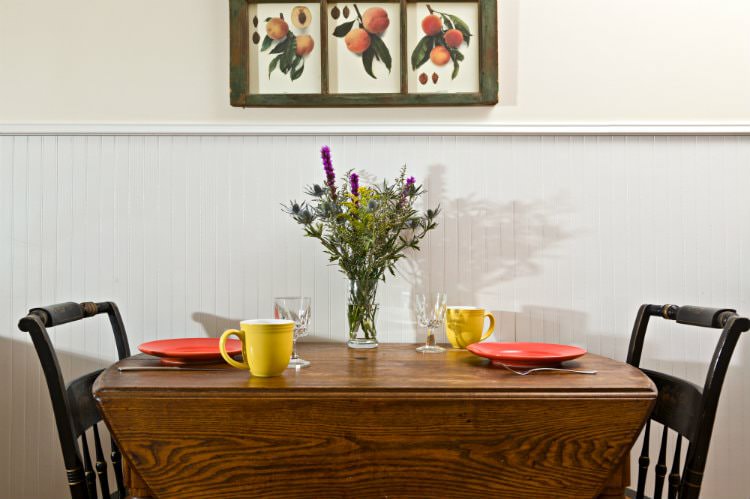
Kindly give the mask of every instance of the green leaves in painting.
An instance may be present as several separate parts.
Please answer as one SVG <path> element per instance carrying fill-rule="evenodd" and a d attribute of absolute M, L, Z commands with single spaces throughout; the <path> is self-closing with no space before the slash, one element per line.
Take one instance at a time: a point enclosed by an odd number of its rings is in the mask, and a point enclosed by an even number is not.
<path fill-rule="evenodd" d="M 415 70 L 424 64 L 429 58 L 430 52 L 435 45 L 436 37 L 430 36 L 424 36 L 417 44 L 411 55 L 411 59 L 412 69 Z"/>
<path fill-rule="evenodd" d="M 364 68 L 368 75 L 375 79 L 376 78 L 373 72 L 372 67 L 373 62 L 374 58 L 374 50 L 369 48 L 364 52 L 362 53 L 361 57 L 363 64 Z"/>
<path fill-rule="evenodd" d="M 372 67 L 373 61 L 377 60 L 383 63 L 389 72 L 392 70 L 392 57 L 387 47 L 380 37 L 372 36 L 370 47 L 362 53 L 362 60 L 364 68 L 368 75 L 375 79 L 376 77 L 373 72 Z"/>
<path fill-rule="evenodd" d="M 266 35 L 263 40 L 260 51 L 264 51 L 266 50 L 272 45 L 273 41 L 270 37 Z"/>
<path fill-rule="evenodd" d="M 353 20 L 342 24 L 336 27 L 333 32 L 333 36 L 339 37 L 340 38 L 346 36 L 353 27 L 356 21 L 357 20 Z"/>
<path fill-rule="evenodd" d="M 278 68 L 284 74 L 289 74 L 291 81 L 295 81 L 302 76 L 304 68 L 304 57 L 296 54 L 297 48 L 297 38 L 290 30 L 285 38 L 280 41 L 268 53 L 277 55 L 270 61 L 268 71 L 269 79 L 272 72 Z M 266 51 L 271 47 L 273 40 L 266 36 L 261 47 L 261 51 Z"/>
<path fill-rule="evenodd" d="M 376 58 L 384 64 L 390 73 L 392 66 L 392 59 L 389 51 L 387 47 L 380 37 L 376 36 L 372 36 L 371 41 L 371 45 L 369 50 L 373 50 Z"/>

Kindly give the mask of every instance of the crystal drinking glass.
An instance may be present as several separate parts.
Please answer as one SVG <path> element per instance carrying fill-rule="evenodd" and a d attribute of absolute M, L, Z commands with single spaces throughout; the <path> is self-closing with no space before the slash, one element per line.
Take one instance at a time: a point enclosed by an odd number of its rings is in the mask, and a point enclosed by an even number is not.
<path fill-rule="evenodd" d="M 423 294 L 416 295 L 416 309 L 418 322 L 421 327 L 427 328 L 427 335 L 425 345 L 419 347 L 415 350 L 425 353 L 439 353 L 446 350 L 436 344 L 435 335 L 435 329 L 441 326 L 444 321 L 447 305 L 447 294 L 438 292 L 431 298 Z"/>
<path fill-rule="evenodd" d="M 297 352 L 296 344 L 298 339 L 306 335 L 311 311 L 311 299 L 308 297 L 278 297 L 274 299 L 274 317 L 278 319 L 292 320 L 295 324 L 293 336 L 293 352 L 288 367 L 290 368 L 305 367 L 310 365 L 310 361 L 300 358 Z"/>

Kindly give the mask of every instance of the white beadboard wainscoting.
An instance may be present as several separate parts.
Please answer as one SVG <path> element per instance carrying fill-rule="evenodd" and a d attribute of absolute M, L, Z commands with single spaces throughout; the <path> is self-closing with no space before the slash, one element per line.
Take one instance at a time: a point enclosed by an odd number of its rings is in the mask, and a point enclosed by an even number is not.
<path fill-rule="evenodd" d="M 0 137 L 0 414 L 0 498 L 65 498 L 67 491 L 47 391 L 30 341 L 15 325 L 30 307 L 62 301 L 113 300 L 120 305 L 133 350 L 144 340 L 188 336 L 215 336 L 239 319 L 270 316 L 273 296 L 300 292 L 313 297 L 313 336 L 322 341 L 343 341 L 345 334 L 345 281 L 316 245 L 281 210 L 281 203 L 302 196 L 303 185 L 322 181 L 319 146 L 330 144 L 337 173 L 357 167 L 366 179 L 396 176 L 402 163 L 427 188 L 426 205 L 441 205 L 440 225 L 425 242 L 422 250 L 381 288 L 378 327 L 382 341 L 411 342 L 423 339 L 413 322 L 412 295 L 417 289 L 446 290 L 451 304 L 478 305 L 492 310 L 499 320 L 494 339 L 573 343 L 603 355 L 624 359 L 636 308 L 643 302 L 730 306 L 750 314 L 750 256 L 750 136 L 292 136 L 5 136 Z M 705 498 L 747 498 L 750 486 L 746 465 L 750 443 L 750 336 L 742 339 L 726 380 L 704 485 Z M 644 365 L 701 383 L 718 333 L 654 321 L 647 341 Z M 106 320 L 57 327 L 52 334 L 66 377 L 113 361 L 114 345 Z"/>

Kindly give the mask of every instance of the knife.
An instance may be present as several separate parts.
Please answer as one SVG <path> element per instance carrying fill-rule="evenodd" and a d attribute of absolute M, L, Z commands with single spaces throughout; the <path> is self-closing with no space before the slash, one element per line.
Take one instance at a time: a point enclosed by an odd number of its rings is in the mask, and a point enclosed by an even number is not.
<path fill-rule="evenodd" d="M 229 371 L 228 369 L 222 368 L 211 368 L 189 367 L 165 366 L 126 366 L 122 367 L 118 367 L 118 371 L 122 372 L 137 371 L 160 371 L 164 370 L 169 371 Z"/>

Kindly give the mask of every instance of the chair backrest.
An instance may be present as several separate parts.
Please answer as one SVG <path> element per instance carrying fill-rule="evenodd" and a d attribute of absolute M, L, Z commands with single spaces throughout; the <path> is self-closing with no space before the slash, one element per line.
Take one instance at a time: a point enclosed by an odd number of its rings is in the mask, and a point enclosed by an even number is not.
<path fill-rule="evenodd" d="M 95 303 L 91 302 L 79 303 L 69 302 L 31 309 L 27 315 L 19 321 L 19 329 L 30 334 L 41 364 L 51 399 L 70 489 L 73 499 L 93 499 L 98 497 L 96 484 L 97 476 L 103 499 L 109 499 L 110 495 L 107 477 L 107 465 L 102 448 L 98 427 L 101 418 L 92 393 L 92 386 L 101 369 L 73 379 L 66 387 L 61 371 L 57 355 L 47 332 L 48 328 L 80 320 L 104 313 L 108 315 L 112 328 L 119 359 L 130 356 L 128 341 L 118 307 L 112 302 Z M 120 453 L 113 440 L 111 446 L 111 458 L 115 476 L 117 489 L 121 498 L 126 497 L 123 483 Z M 94 435 L 95 467 L 93 467 L 87 436 L 88 429 Z"/>
<path fill-rule="evenodd" d="M 717 406 L 728 366 L 741 333 L 750 329 L 750 319 L 736 315 L 736 310 L 688 306 L 643 304 L 639 309 L 630 341 L 627 363 L 639 368 L 645 335 L 650 317 L 655 316 L 685 324 L 709 328 L 722 329 L 706 376 L 704 387 L 700 387 L 688 381 L 655 371 L 642 369 L 654 382 L 660 392 L 650 418 L 646 425 L 640 458 L 636 497 L 642 499 L 650 461 L 649 454 L 649 440 L 652 420 L 663 425 L 660 447 L 655 469 L 655 487 L 653 499 L 660 499 L 667 474 L 667 442 L 669 429 L 677 433 L 675 448 L 668 477 L 667 498 L 698 499 L 715 418 Z M 680 470 L 682 439 L 689 441 L 684 467 Z"/>

